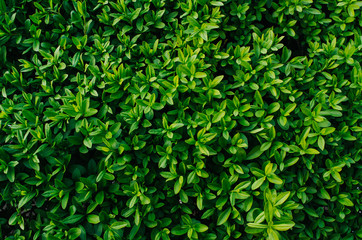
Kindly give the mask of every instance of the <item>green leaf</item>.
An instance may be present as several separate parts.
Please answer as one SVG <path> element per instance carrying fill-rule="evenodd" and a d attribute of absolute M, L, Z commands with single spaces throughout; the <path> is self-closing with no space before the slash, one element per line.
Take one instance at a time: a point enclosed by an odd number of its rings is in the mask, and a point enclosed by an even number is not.
<path fill-rule="evenodd" d="M 201 215 L 201 219 L 206 219 L 214 214 L 215 210 L 216 209 L 212 208 L 207 210 L 206 210 L 202 216 Z"/>
<path fill-rule="evenodd" d="M 203 78 L 207 77 L 207 74 L 203 72 L 196 72 L 195 77 L 198 78 Z"/>
<path fill-rule="evenodd" d="M 265 151 L 269 149 L 271 147 L 272 143 L 273 142 L 266 142 L 262 144 L 260 148 L 260 151 L 264 152 Z"/>
<path fill-rule="evenodd" d="M 313 217 L 318 218 L 319 218 L 318 214 L 316 213 L 314 209 L 309 208 L 305 207 L 304 210 L 307 214 Z"/>
<path fill-rule="evenodd" d="M 260 233 L 264 231 L 264 228 L 256 228 L 248 226 L 245 228 L 245 232 L 249 234 L 256 234 Z M 265 225 L 266 227 L 268 226 L 266 225 Z"/>
<path fill-rule="evenodd" d="M 351 207 L 355 205 L 353 203 L 350 199 L 346 198 L 339 198 L 338 201 L 339 202 L 344 205 L 347 206 Z"/>
<path fill-rule="evenodd" d="M 267 177 L 263 177 L 261 178 L 260 178 L 253 183 L 251 187 L 252 190 L 258 189 L 264 182 L 266 178 Z"/>
<path fill-rule="evenodd" d="M 177 194 L 180 192 L 183 182 L 184 178 L 183 180 L 183 176 L 180 176 L 178 180 L 178 181 L 175 182 L 174 187 L 174 193 Z"/>
<path fill-rule="evenodd" d="M 200 24 L 199 23 L 194 17 L 188 16 L 187 15 L 187 20 L 189 23 L 191 25 L 195 27 L 200 28 Z"/>
<path fill-rule="evenodd" d="M 314 15 L 319 15 L 322 13 L 317 9 L 313 8 L 309 8 L 308 7 L 307 12 Z"/>
<path fill-rule="evenodd" d="M 208 229 L 209 228 L 205 225 L 200 223 L 198 223 L 194 225 L 194 228 L 196 231 L 201 233 L 207 231 Z"/>
<path fill-rule="evenodd" d="M 97 109 L 89 108 L 85 114 L 84 113 L 84 117 L 89 117 L 94 115 L 99 111 Z"/>
<path fill-rule="evenodd" d="M 351 6 L 351 5 L 347 7 L 347 10 L 350 17 L 354 17 L 355 15 L 354 9 L 353 6 Z"/>
<path fill-rule="evenodd" d="M 307 139 L 309 133 L 311 129 L 312 128 L 308 127 L 304 129 L 300 137 L 300 141 L 299 142 L 300 144 Z"/>
<path fill-rule="evenodd" d="M 134 195 L 131 199 L 129 203 L 129 208 L 133 208 L 136 203 L 137 203 L 139 198 L 136 196 L 138 195 Z"/>
<path fill-rule="evenodd" d="M 321 136 L 319 136 L 318 139 L 318 146 L 323 152 L 325 145 L 325 141 L 323 137 Z"/>
<path fill-rule="evenodd" d="M 85 138 L 83 142 L 84 145 L 88 148 L 92 148 L 92 142 L 89 138 Z"/>
<path fill-rule="evenodd" d="M 296 103 L 291 103 L 293 104 L 289 104 L 285 109 L 283 112 L 283 116 L 285 117 L 289 116 L 291 112 L 295 109 L 297 105 Z"/>
<path fill-rule="evenodd" d="M 199 34 L 202 39 L 207 42 L 208 40 L 208 36 L 207 31 L 203 30 L 204 31 L 200 31 Z"/>
<path fill-rule="evenodd" d="M 124 220 L 125 221 L 118 221 L 111 224 L 111 228 L 117 230 L 127 227 L 131 227 L 130 226 L 129 222 Z"/>
<path fill-rule="evenodd" d="M 277 102 L 273 102 L 275 103 L 270 104 L 268 108 L 268 113 L 270 114 L 276 112 L 280 109 L 280 104 Z"/>
<path fill-rule="evenodd" d="M 278 234 L 275 230 L 271 229 L 270 230 L 268 234 L 268 240 L 278 240 L 280 239 Z"/>
<path fill-rule="evenodd" d="M 315 155 L 320 153 L 318 150 L 310 148 L 309 148 L 306 150 L 305 151 L 306 154 Z"/>
<path fill-rule="evenodd" d="M 16 212 L 14 212 L 10 217 L 8 221 L 8 224 L 11 226 L 15 225 L 17 223 L 18 217 L 18 213 Z"/>
<path fill-rule="evenodd" d="M 80 228 L 71 228 L 68 232 L 69 239 L 73 240 L 78 238 L 81 234 L 82 232 Z"/>
<path fill-rule="evenodd" d="M 130 232 L 129 237 L 131 240 L 134 239 L 134 238 L 136 235 L 141 225 L 140 224 L 138 225 L 135 224 L 135 226 L 134 224 Z"/>
<path fill-rule="evenodd" d="M 283 180 L 281 179 L 276 175 L 272 173 L 273 174 L 269 174 L 267 177 L 268 181 L 275 184 L 283 184 Z"/>
<path fill-rule="evenodd" d="M 262 97 L 259 91 L 257 90 L 255 93 L 254 97 L 256 101 L 256 103 L 257 103 L 261 106 L 265 105 L 264 104 Z"/>
<path fill-rule="evenodd" d="M 217 112 L 212 119 L 212 123 L 216 123 L 220 121 L 221 121 L 221 120 L 225 115 L 225 111 L 220 111 L 222 112 Z"/>
<path fill-rule="evenodd" d="M 76 215 L 72 215 L 67 217 L 63 220 L 62 221 L 63 224 L 73 224 L 79 221 L 83 218 L 83 215 L 79 214 L 74 214 Z"/>
<path fill-rule="evenodd" d="M 290 229 L 294 226 L 295 226 L 295 223 L 291 221 L 278 221 L 276 222 L 272 225 L 273 229 L 277 230 L 278 231 L 286 231 Z"/>
<path fill-rule="evenodd" d="M 288 167 L 289 167 L 297 163 L 299 159 L 299 157 L 292 157 L 294 158 L 287 159 L 285 162 L 285 166 Z"/>
<path fill-rule="evenodd" d="M 197 195 L 196 204 L 199 210 L 202 210 L 203 208 L 203 196 L 199 195 L 198 197 Z"/>
<path fill-rule="evenodd" d="M 15 180 L 15 171 L 14 167 L 8 167 L 7 178 L 8 178 L 10 182 L 14 182 Z"/>
<path fill-rule="evenodd" d="M 246 158 L 246 160 L 250 160 L 258 158 L 261 154 L 262 155 L 263 152 L 260 150 L 260 146 L 257 146 L 253 148 L 249 153 Z"/>
<path fill-rule="evenodd" d="M 289 197 L 290 196 L 290 192 L 288 191 L 289 192 L 284 192 L 279 194 L 276 200 L 276 202 L 274 206 L 278 206 L 283 204 Z"/>
<path fill-rule="evenodd" d="M 103 203 L 104 197 L 104 192 L 102 191 L 98 193 L 97 192 L 96 198 L 95 198 L 97 203 L 100 205 Z"/>
<path fill-rule="evenodd" d="M 98 176 L 97 174 L 96 182 L 100 182 L 103 178 L 106 172 L 104 169 L 103 171 L 99 172 Z"/>
<path fill-rule="evenodd" d="M 164 107 L 164 105 L 160 103 L 155 103 L 152 105 L 152 109 L 153 109 L 157 111 L 162 110 Z"/>
<path fill-rule="evenodd" d="M 236 193 L 235 194 L 235 198 L 238 199 L 246 199 L 250 197 L 250 196 L 251 195 L 246 192 L 238 192 Z"/>
<path fill-rule="evenodd" d="M 5 13 L 6 11 L 6 7 L 5 0 L 0 0 L 0 11 L 1 13 Z"/>
<path fill-rule="evenodd" d="M 320 193 L 322 198 L 325 199 L 330 200 L 331 198 L 328 192 L 323 188 L 321 190 L 320 188 Z"/>
<path fill-rule="evenodd" d="M 171 230 L 171 232 L 172 234 L 177 235 L 182 235 L 186 234 L 188 230 L 187 228 L 182 228 L 181 226 L 177 226 L 175 227 Z"/>
<path fill-rule="evenodd" d="M 334 132 L 335 130 L 335 128 L 333 127 L 326 127 L 328 128 L 324 128 L 321 130 L 321 134 L 324 135 L 328 135 Z"/>
<path fill-rule="evenodd" d="M 23 206 L 36 196 L 36 193 L 29 193 L 27 194 L 19 201 L 18 208 L 21 208 Z"/>
<path fill-rule="evenodd" d="M 72 39 L 72 40 L 74 44 L 77 48 L 77 49 L 81 49 L 82 47 L 82 45 L 79 39 L 78 38 L 73 36 Z"/>
<path fill-rule="evenodd" d="M 100 219 L 98 215 L 90 214 L 92 215 L 88 215 L 87 218 L 88 222 L 92 224 L 98 224 L 100 221 Z"/>
<path fill-rule="evenodd" d="M 356 235 L 360 238 L 362 238 L 362 229 L 361 229 L 357 231 Z"/>
<path fill-rule="evenodd" d="M 287 122 L 287 118 L 284 116 L 280 116 L 278 119 L 278 123 L 283 127 L 284 126 L 286 126 Z"/>
<path fill-rule="evenodd" d="M 215 77 L 211 83 L 210 86 L 212 88 L 214 88 L 223 80 L 224 76 L 225 75 L 221 75 L 216 77 Z"/>
<path fill-rule="evenodd" d="M 339 173 L 340 172 L 334 171 L 332 171 L 331 174 L 334 179 L 338 182 L 342 182 L 342 179 Z"/>
<path fill-rule="evenodd" d="M 247 223 L 247 224 L 250 228 L 261 229 L 266 229 L 268 226 L 266 224 L 252 223 Z"/>
<path fill-rule="evenodd" d="M 265 167 L 265 175 L 268 175 L 272 173 L 273 167 L 274 164 L 269 162 Z"/>
<path fill-rule="evenodd" d="M 210 3 L 211 5 L 219 7 L 224 6 L 224 4 L 220 1 L 211 1 Z"/>
<path fill-rule="evenodd" d="M 326 111 L 321 111 L 320 114 L 322 116 L 327 116 L 338 117 L 342 117 L 343 115 L 340 111 L 336 110 L 324 110 Z"/>
<path fill-rule="evenodd" d="M 218 216 L 217 224 L 218 226 L 224 224 L 228 219 L 231 213 L 231 208 L 227 208 L 227 209 L 220 213 Z"/>

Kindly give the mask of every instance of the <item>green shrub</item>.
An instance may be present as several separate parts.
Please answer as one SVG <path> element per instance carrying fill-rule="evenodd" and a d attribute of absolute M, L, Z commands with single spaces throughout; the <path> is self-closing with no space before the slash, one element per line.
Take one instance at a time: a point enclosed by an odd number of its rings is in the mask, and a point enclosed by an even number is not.
<path fill-rule="evenodd" d="M 362 30 L 362 0 L 285 0 L 281 1 L 223 0 L 97 0 L 0 0 L 0 188 L 0 239 L 133 239 L 137 240 L 196 239 L 308 239 L 349 240 L 361 238 L 362 136 Z"/>

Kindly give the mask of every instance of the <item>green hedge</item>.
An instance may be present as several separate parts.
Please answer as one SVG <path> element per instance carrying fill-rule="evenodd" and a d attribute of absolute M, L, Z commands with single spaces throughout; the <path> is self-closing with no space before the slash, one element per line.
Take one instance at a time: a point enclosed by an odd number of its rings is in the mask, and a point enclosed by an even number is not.
<path fill-rule="evenodd" d="M 352 0 L 214 0 L 81 0 L 0 0 L 0 239 L 82 239 L 133 239 L 137 240 L 218 239 L 308 239 L 349 240 L 362 238 L 362 193 L 362 95 L 362 1 Z"/>

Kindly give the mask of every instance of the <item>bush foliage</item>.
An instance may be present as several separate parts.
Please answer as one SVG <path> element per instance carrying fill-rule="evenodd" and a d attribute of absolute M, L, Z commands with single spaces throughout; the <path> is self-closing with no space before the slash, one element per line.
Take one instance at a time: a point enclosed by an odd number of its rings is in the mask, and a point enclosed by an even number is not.
<path fill-rule="evenodd" d="M 362 135 L 362 10 L 362 1 L 352 0 L 257 0 L 116 0 L 0 0 L 0 188 L 0 239 L 133 239 L 137 240 L 198 239 L 332 239 L 361 239 Z"/>

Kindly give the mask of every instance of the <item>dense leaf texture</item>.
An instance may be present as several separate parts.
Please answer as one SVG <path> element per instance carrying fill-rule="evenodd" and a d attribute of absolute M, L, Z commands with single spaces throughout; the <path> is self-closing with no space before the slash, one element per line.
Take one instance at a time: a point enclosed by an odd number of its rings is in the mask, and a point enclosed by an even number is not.
<path fill-rule="evenodd" d="M 137 240 L 212 239 L 356 239 L 362 238 L 361 219 L 362 91 L 362 1 L 352 0 L 262 0 L 258 1 L 204 0 L 82 0 L 0 0 L 0 239 L 133 239 Z"/>

